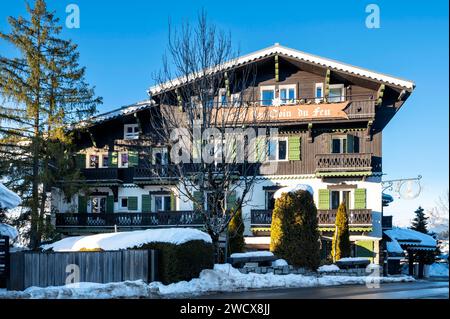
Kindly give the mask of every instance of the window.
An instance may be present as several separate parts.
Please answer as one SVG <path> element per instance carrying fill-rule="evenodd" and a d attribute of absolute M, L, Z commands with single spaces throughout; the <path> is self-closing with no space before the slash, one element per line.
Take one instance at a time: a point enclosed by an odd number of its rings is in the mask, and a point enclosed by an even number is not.
<path fill-rule="evenodd" d="M 124 126 L 124 139 L 130 140 L 131 139 L 138 139 L 139 137 L 139 131 L 138 124 L 127 124 L 125 125 Z"/>
<path fill-rule="evenodd" d="M 154 148 L 152 151 L 152 161 L 154 165 L 167 165 L 168 163 L 168 153 L 167 148 Z"/>
<path fill-rule="evenodd" d="M 156 212 L 165 211 L 169 211 L 170 209 L 171 203 L 171 199 L 169 195 L 155 195 L 154 198 L 154 211 Z"/>
<path fill-rule="evenodd" d="M 109 165 L 109 154 L 107 153 L 103 154 L 102 155 L 102 166 L 103 168 L 107 168 Z"/>
<path fill-rule="evenodd" d="M 283 85 L 285 86 L 280 86 L 280 99 L 282 104 L 291 104 L 295 103 L 296 97 L 296 85 Z"/>
<path fill-rule="evenodd" d="M 228 105 L 227 94 L 226 89 L 220 89 L 219 92 L 218 101 L 219 105 L 223 107 Z"/>
<path fill-rule="evenodd" d="M 333 137 L 332 140 L 332 148 L 331 152 L 334 153 L 347 153 L 347 137 L 345 136 L 339 137 Z"/>
<path fill-rule="evenodd" d="M 345 100 L 345 91 L 344 84 L 333 84 L 329 86 L 329 92 L 328 101 L 331 102 L 341 102 Z"/>
<path fill-rule="evenodd" d="M 206 208 L 209 211 L 215 210 L 221 212 L 224 208 L 225 201 L 225 197 L 223 193 L 219 193 L 209 192 L 211 193 L 207 193 L 207 197 Z"/>
<path fill-rule="evenodd" d="M 287 160 L 287 149 L 288 143 L 287 138 L 275 138 L 273 139 L 269 139 L 268 144 L 268 155 L 269 161 L 282 161 Z"/>
<path fill-rule="evenodd" d="M 127 210 L 128 208 L 128 197 L 120 197 L 119 200 L 119 209 L 122 210 Z"/>
<path fill-rule="evenodd" d="M 320 103 L 323 99 L 323 83 L 316 83 L 315 86 L 315 91 L 316 103 Z"/>
<path fill-rule="evenodd" d="M 99 166 L 99 156 L 97 155 L 90 155 L 89 158 L 89 168 L 98 168 Z"/>
<path fill-rule="evenodd" d="M 338 191 L 331 191 L 331 209 L 338 209 L 339 205 L 343 202 L 346 206 L 347 210 L 351 208 L 349 207 L 350 201 L 350 191 L 346 190 L 340 190 Z"/>
<path fill-rule="evenodd" d="M 261 105 L 263 106 L 267 106 L 272 105 L 273 102 L 272 102 L 275 97 L 275 87 L 273 86 L 264 86 L 266 87 L 261 87 Z"/>
<path fill-rule="evenodd" d="M 266 191 L 266 209 L 269 210 L 273 210 L 275 207 L 275 199 L 274 197 L 275 191 Z"/>
<path fill-rule="evenodd" d="M 94 196 L 89 198 L 88 207 L 88 211 L 91 213 L 105 213 L 106 211 L 106 197 L 104 196 Z"/>
<path fill-rule="evenodd" d="M 124 167 L 124 168 L 128 167 L 129 162 L 128 153 L 124 152 L 122 153 L 120 153 L 120 161 L 119 165 L 120 167 Z"/>

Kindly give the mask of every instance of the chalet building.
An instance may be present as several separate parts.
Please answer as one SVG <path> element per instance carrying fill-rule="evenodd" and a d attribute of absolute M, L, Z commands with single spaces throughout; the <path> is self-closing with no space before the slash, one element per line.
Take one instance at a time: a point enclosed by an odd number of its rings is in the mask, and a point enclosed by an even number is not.
<path fill-rule="evenodd" d="M 257 248 L 267 248 L 270 240 L 270 227 L 275 193 L 279 188 L 301 184 L 309 185 L 314 191 L 324 256 L 331 248 L 336 213 L 339 203 L 346 202 L 349 212 L 349 222 L 354 256 L 369 257 L 379 263 L 382 234 L 382 131 L 402 106 L 416 86 L 412 82 L 295 50 L 276 44 L 270 47 L 239 58 L 227 67 L 231 69 L 252 64 L 257 70 L 257 77 L 253 87 L 253 105 L 277 111 L 278 117 L 272 122 L 280 131 L 278 138 L 270 143 L 269 160 L 277 162 L 276 172 L 259 172 L 251 196 L 251 204 L 243 207 L 247 245 Z M 60 189 L 53 189 L 52 203 L 57 231 L 67 235 L 162 227 L 201 227 L 201 221 L 194 211 L 193 203 L 177 192 L 175 186 L 179 181 L 167 174 L 167 178 L 161 180 L 161 174 L 169 164 L 169 148 L 155 140 L 150 123 L 162 106 L 159 99 L 160 86 L 149 89 L 150 99 L 94 117 L 77 135 L 78 161 L 87 187 L 71 198 L 66 198 Z M 165 90 L 177 90 L 174 84 L 166 86 Z M 237 193 L 227 199 L 232 202 Z"/>

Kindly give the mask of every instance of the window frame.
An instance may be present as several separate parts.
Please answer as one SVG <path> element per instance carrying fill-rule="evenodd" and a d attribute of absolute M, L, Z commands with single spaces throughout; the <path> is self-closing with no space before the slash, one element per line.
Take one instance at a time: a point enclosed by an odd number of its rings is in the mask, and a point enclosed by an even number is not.
<path fill-rule="evenodd" d="M 279 98 L 281 102 L 282 105 L 289 104 L 295 104 L 295 102 L 297 99 L 297 85 L 295 84 L 286 84 L 282 85 L 279 85 L 279 90 L 278 88 L 279 94 Z M 281 92 L 282 90 L 286 90 L 287 96 L 287 98 L 283 100 L 281 97 Z M 291 100 L 289 97 L 289 90 L 292 89 L 294 90 L 294 96 Z"/>
<path fill-rule="evenodd" d="M 152 196 L 152 211 L 156 213 L 161 212 L 170 211 L 171 194 L 157 194 L 153 195 Z M 159 196 L 161 199 L 162 210 L 157 210 L 156 204 L 156 200 Z M 169 207 L 165 207 L 166 205 L 166 198 L 169 198 L 168 203 Z"/>
<path fill-rule="evenodd" d="M 110 162 L 109 155 L 110 157 L 109 153 L 101 153 L 100 155 L 101 163 L 100 161 L 101 165 L 101 166 L 98 167 L 104 168 L 108 168 L 109 166 L 109 160 Z M 106 164 L 105 166 L 104 156 L 108 157 L 107 158 Z"/>
<path fill-rule="evenodd" d="M 123 211 L 128 210 L 128 196 L 120 196 L 118 200 L 118 210 Z M 127 203 L 126 207 L 122 206 L 122 200 L 125 199 L 126 199 Z"/>
<path fill-rule="evenodd" d="M 100 164 L 100 158 L 99 154 L 95 153 L 89 153 L 87 157 L 87 163 L 86 168 L 93 169 L 97 169 L 101 167 Z M 96 157 L 97 159 L 97 166 L 91 166 L 91 157 Z"/>
<path fill-rule="evenodd" d="M 324 98 L 324 83 L 322 82 L 317 82 L 319 83 L 315 83 L 315 88 L 314 92 L 315 102 L 318 103 L 322 102 Z M 317 91 L 319 87 L 321 90 L 321 96 L 318 96 Z"/>
<path fill-rule="evenodd" d="M 129 155 L 127 151 L 122 151 L 124 152 L 118 152 L 118 167 L 121 168 L 128 168 L 129 166 Z M 127 161 L 126 165 L 123 164 L 122 155 L 123 155 L 126 154 L 127 156 Z"/>
<path fill-rule="evenodd" d="M 289 160 L 288 152 L 289 150 L 289 141 L 288 137 L 283 137 L 268 138 L 267 141 L 267 157 L 269 162 L 284 162 Z M 279 142 L 281 141 L 285 141 L 286 143 L 286 158 L 284 159 L 280 159 L 279 156 Z M 269 149 L 268 150 L 271 141 L 276 141 L 276 151 L 275 153 L 277 158 L 273 159 L 270 158 Z"/>
<path fill-rule="evenodd" d="M 330 101 L 330 97 L 328 95 L 328 102 L 338 103 L 341 102 L 345 101 L 345 85 L 343 84 L 330 84 L 329 87 L 329 91 L 330 93 L 332 89 L 337 89 L 337 88 L 341 90 L 341 94 L 339 98 L 339 100 L 335 101 Z"/>
<path fill-rule="evenodd" d="M 330 153 L 333 154 L 347 154 L 347 144 L 348 142 L 347 135 L 332 135 L 331 138 Z M 340 152 L 338 153 L 333 152 L 333 141 L 335 140 L 340 140 Z M 344 139 L 345 141 L 345 146 L 344 143 Z"/>
<path fill-rule="evenodd" d="M 139 139 L 139 126 L 136 122 L 135 124 L 124 124 L 124 140 L 132 140 Z M 128 133 L 128 128 L 129 128 L 131 127 L 133 131 L 132 133 Z"/>
<path fill-rule="evenodd" d="M 267 86 L 260 86 L 260 105 L 263 106 L 269 106 L 273 105 L 273 101 L 276 97 L 276 94 L 275 85 L 271 85 Z M 273 93 L 273 99 L 268 103 L 270 104 L 265 104 L 267 100 L 264 100 L 263 97 L 263 91 L 272 91 Z"/>

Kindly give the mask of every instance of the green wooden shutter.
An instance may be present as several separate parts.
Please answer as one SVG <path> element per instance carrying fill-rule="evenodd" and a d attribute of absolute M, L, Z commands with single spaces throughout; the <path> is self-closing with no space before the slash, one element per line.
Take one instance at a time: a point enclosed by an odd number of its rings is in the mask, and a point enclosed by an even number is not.
<path fill-rule="evenodd" d="M 118 153 L 116 152 L 111 152 L 109 155 L 109 166 L 112 167 L 118 167 Z"/>
<path fill-rule="evenodd" d="M 170 210 L 172 211 L 176 211 L 176 197 L 174 193 L 172 191 L 170 194 Z"/>
<path fill-rule="evenodd" d="M 86 167 L 86 154 L 76 154 L 76 166 L 81 169 L 87 168 Z"/>
<path fill-rule="evenodd" d="M 204 197 L 202 192 L 198 191 L 194 191 L 193 196 L 195 200 L 194 204 L 194 208 L 195 210 L 200 209 L 200 203 L 203 203 L 204 201 Z"/>
<path fill-rule="evenodd" d="M 288 139 L 288 159 L 291 160 L 300 160 L 300 147 L 301 143 L 300 142 L 301 140 L 299 136 L 289 136 Z"/>
<path fill-rule="evenodd" d="M 330 190 L 326 189 L 319 189 L 319 202 L 318 209 L 325 210 L 331 209 L 330 208 Z"/>
<path fill-rule="evenodd" d="M 347 134 L 347 153 L 354 153 L 354 151 L 355 137 L 353 135 Z"/>
<path fill-rule="evenodd" d="M 134 151 L 128 151 L 128 166 L 130 167 L 134 167 L 138 166 L 139 157 L 138 152 Z"/>
<path fill-rule="evenodd" d="M 142 212 L 145 213 L 150 213 L 151 211 L 151 196 L 146 194 L 144 195 L 142 195 Z"/>
<path fill-rule="evenodd" d="M 356 244 L 356 257 L 366 257 L 370 258 L 373 263 L 373 257 L 375 256 L 374 251 L 374 242 L 372 241 L 357 241 Z"/>
<path fill-rule="evenodd" d="M 231 210 L 235 208 L 236 200 L 236 192 L 234 191 L 232 191 L 227 193 L 226 208 L 229 210 Z"/>
<path fill-rule="evenodd" d="M 114 213 L 114 197 L 112 195 L 108 195 L 107 198 L 106 212 L 109 213 Z"/>
<path fill-rule="evenodd" d="M 87 213 L 87 201 L 85 196 L 78 196 L 78 213 L 82 214 Z"/>
<path fill-rule="evenodd" d="M 138 197 L 137 197 L 131 196 L 133 197 L 128 197 L 128 210 L 132 210 L 134 211 L 138 210 Z"/>
<path fill-rule="evenodd" d="M 354 194 L 354 209 L 365 209 L 366 207 L 366 189 L 364 188 L 356 188 Z"/>
<path fill-rule="evenodd" d="M 263 162 L 266 160 L 267 148 L 266 137 L 264 136 L 259 136 L 255 138 L 256 143 L 255 148 L 256 155 L 255 153 L 255 158 L 256 162 Z"/>

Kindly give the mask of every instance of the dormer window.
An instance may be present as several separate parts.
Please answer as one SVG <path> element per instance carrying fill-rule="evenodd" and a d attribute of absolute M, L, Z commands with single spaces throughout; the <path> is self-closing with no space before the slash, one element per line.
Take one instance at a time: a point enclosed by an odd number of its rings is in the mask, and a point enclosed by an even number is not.
<path fill-rule="evenodd" d="M 139 131 L 138 124 L 128 124 L 124 125 L 124 139 L 128 140 L 137 139 L 139 138 Z"/>

